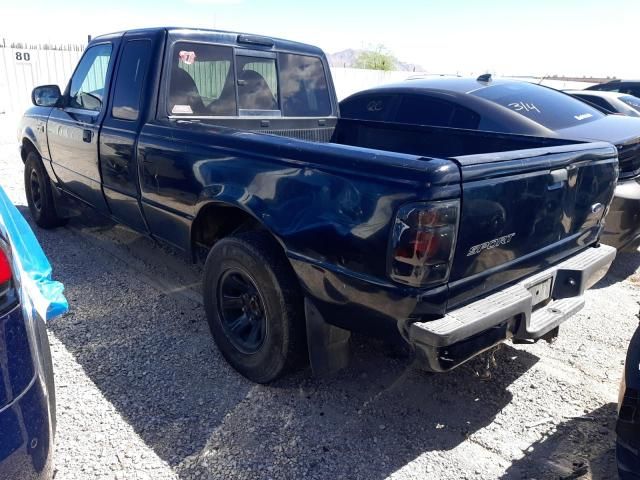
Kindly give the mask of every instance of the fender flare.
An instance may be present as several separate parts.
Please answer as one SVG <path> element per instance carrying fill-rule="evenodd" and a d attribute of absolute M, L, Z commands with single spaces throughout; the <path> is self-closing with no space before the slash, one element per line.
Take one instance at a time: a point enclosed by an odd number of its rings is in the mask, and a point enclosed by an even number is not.
<path fill-rule="evenodd" d="M 26 143 L 28 142 L 34 148 L 41 158 L 45 158 L 42 153 L 42 149 L 33 130 L 31 126 L 28 126 L 23 129 L 20 137 L 21 139 L 20 150 L 23 161 L 26 159 Z"/>
<path fill-rule="evenodd" d="M 208 196 L 199 199 L 198 205 L 191 223 L 189 235 L 189 245 L 193 248 L 194 236 L 194 228 L 198 219 L 203 214 L 203 210 L 214 207 L 234 209 L 240 211 L 249 218 L 250 218 L 267 231 L 278 243 L 282 248 L 286 256 L 287 249 L 286 245 L 281 236 L 276 233 L 271 225 L 252 210 L 233 198 L 228 197 L 222 198 L 212 198 Z"/>

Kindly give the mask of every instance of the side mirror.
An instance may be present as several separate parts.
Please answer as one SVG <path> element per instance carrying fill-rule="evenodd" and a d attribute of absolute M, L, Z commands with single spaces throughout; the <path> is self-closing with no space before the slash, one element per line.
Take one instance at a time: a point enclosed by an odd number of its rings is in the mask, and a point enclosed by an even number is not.
<path fill-rule="evenodd" d="M 31 97 L 33 104 L 37 106 L 50 107 L 55 106 L 62 96 L 60 89 L 57 85 L 45 85 L 43 86 L 38 86 L 33 89 Z"/>

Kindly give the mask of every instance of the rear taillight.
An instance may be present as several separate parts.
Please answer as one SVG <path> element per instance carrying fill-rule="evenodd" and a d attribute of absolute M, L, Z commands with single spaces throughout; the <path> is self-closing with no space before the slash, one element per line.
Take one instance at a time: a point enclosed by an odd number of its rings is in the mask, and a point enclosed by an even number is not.
<path fill-rule="evenodd" d="M 6 284 L 12 280 L 12 272 L 10 263 L 8 257 L 2 248 L 0 248 L 0 292 Z"/>
<path fill-rule="evenodd" d="M 401 207 L 396 216 L 391 238 L 388 271 L 390 277 L 395 281 L 412 286 L 418 287 L 447 282 L 449 275 L 454 252 L 458 225 L 459 211 L 459 200 L 411 204 Z"/>

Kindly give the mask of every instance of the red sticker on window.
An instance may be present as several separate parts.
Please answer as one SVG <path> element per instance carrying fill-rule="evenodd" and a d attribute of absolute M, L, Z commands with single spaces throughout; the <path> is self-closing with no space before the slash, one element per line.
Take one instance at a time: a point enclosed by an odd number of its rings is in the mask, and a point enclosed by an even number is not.
<path fill-rule="evenodd" d="M 179 57 L 182 62 L 188 65 L 195 63 L 196 57 L 196 56 L 195 52 L 191 51 L 180 51 L 179 53 Z"/>

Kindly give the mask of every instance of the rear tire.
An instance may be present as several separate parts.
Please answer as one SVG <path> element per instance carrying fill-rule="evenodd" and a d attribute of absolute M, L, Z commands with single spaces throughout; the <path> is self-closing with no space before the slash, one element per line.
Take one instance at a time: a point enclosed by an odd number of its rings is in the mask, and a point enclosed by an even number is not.
<path fill-rule="evenodd" d="M 293 270 L 281 251 L 280 245 L 265 231 L 251 231 L 225 238 L 216 243 L 209 253 L 205 266 L 204 279 L 204 300 L 207 317 L 212 335 L 223 356 L 236 370 L 249 379 L 258 383 L 271 382 L 304 363 L 306 356 L 306 340 L 303 301 L 303 297 Z"/>
<path fill-rule="evenodd" d="M 24 179 L 26 196 L 29 209 L 32 217 L 38 226 L 49 229 L 64 225 L 67 221 L 67 219 L 60 217 L 56 211 L 52 188 L 50 180 L 39 155 L 35 151 L 30 151 L 25 161 Z"/>
<path fill-rule="evenodd" d="M 640 466 L 640 457 L 636 450 L 620 441 L 616 440 L 616 455 L 618 466 L 618 472 L 619 480 L 640 480 L 640 472 L 637 471 Z"/>

